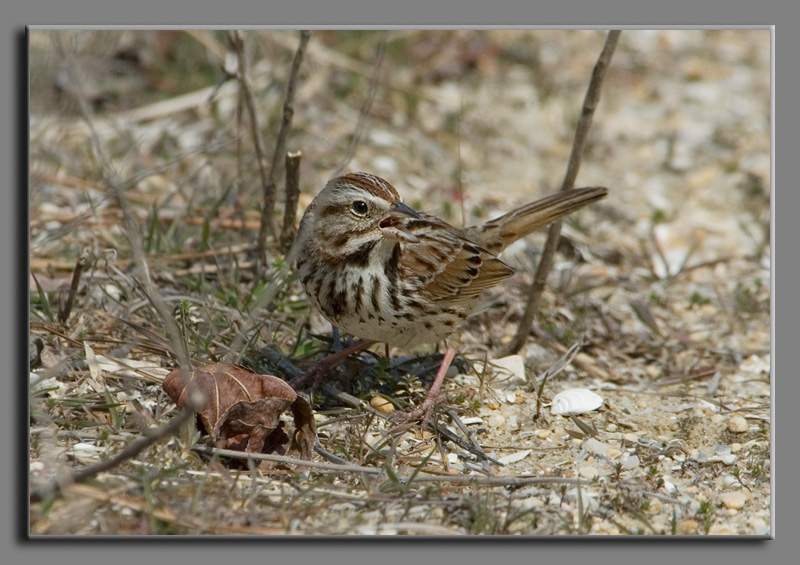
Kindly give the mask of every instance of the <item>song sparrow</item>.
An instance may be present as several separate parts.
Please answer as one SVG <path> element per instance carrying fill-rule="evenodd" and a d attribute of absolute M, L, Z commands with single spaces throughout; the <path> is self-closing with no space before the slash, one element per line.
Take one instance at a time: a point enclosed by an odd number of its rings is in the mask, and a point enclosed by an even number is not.
<path fill-rule="evenodd" d="M 496 219 L 478 226 L 457 228 L 434 216 L 419 212 L 404 204 L 393 186 L 377 176 L 361 172 L 347 174 L 330 180 L 305 211 L 292 252 L 301 282 L 311 302 L 334 326 L 369 342 L 384 342 L 399 347 L 438 342 L 456 330 L 470 314 L 484 291 L 498 284 L 514 271 L 496 256 L 512 242 L 606 195 L 608 189 L 600 187 L 582 188 L 562 191 L 516 209 Z M 423 415 L 426 420 L 436 400 L 441 382 L 455 351 L 450 347 L 424 403 L 409 416 Z"/>

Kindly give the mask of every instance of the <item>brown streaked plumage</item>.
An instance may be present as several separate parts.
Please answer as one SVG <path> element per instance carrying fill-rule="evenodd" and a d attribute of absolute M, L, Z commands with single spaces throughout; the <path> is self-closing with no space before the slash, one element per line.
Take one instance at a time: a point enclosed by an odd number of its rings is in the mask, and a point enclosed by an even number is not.
<path fill-rule="evenodd" d="M 396 190 L 384 179 L 365 173 L 351 173 L 330 180 L 308 207 L 302 219 L 292 253 L 301 281 L 312 303 L 332 324 L 358 337 L 402 347 L 437 342 L 456 330 L 476 306 L 482 293 L 511 275 L 514 271 L 497 257 L 504 248 L 525 235 L 606 196 L 608 190 L 599 186 L 562 191 L 521 207 L 484 224 L 466 228 L 455 227 L 434 216 L 415 211 L 404 204 Z"/>

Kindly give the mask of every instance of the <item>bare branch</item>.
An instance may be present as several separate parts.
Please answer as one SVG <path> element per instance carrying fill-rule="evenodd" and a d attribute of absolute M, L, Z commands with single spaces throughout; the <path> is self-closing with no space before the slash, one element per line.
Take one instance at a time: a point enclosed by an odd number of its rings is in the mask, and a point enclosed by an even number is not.
<path fill-rule="evenodd" d="M 285 158 L 285 187 L 286 185 L 284 216 L 281 234 L 281 250 L 287 254 L 293 243 L 295 236 L 295 225 L 299 195 L 299 170 L 302 154 L 299 150 L 295 152 L 287 152 Z"/>
<path fill-rule="evenodd" d="M 71 312 L 75 297 L 77 293 L 83 271 L 88 264 L 90 255 L 89 249 L 84 249 L 76 263 L 67 297 L 63 303 L 59 303 L 59 307 L 57 319 L 61 324 L 65 324 Z"/>
<path fill-rule="evenodd" d="M 263 194 L 263 205 L 259 238 L 259 248 L 258 259 L 266 266 L 266 241 L 268 236 L 275 233 L 275 228 L 273 224 L 273 219 L 275 203 L 276 181 L 279 162 L 285 151 L 286 140 L 294 111 L 293 104 L 300 67 L 310 36 L 310 31 L 303 29 L 300 33 L 300 41 L 294 55 L 288 81 L 280 126 L 275 146 L 271 165 Z"/>
<path fill-rule="evenodd" d="M 236 74 L 247 109 L 252 137 L 262 184 L 262 189 L 266 203 L 270 190 L 270 176 L 266 169 L 267 165 L 264 150 L 264 143 L 259 125 L 254 94 L 250 83 L 248 65 L 242 34 L 239 30 L 230 30 L 229 39 L 237 54 L 238 64 L 236 68 Z M 265 208 L 262 217 L 262 232 L 267 228 L 272 234 L 272 226 L 269 222 L 271 215 L 271 208 Z M 274 182 L 268 199 L 274 203 Z M 264 217 L 268 217 L 266 228 Z M 260 245 L 260 256 L 264 250 Z"/>
<path fill-rule="evenodd" d="M 429 474 L 423 471 L 413 477 L 410 482 L 441 482 L 490 486 L 521 486 L 533 484 L 553 484 L 592 485 L 592 480 L 560 477 L 528 477 L 461 475 L 447 475 Z M 383 468 L 361 466 L 347 464 L 343 465 L 339 464 L 313 461 L 278 455 L 246 452 L 215 448 L 208 446 L 194 446 L 193 450 L 198 452 L 239 459 L 251 459 L 257 461 L 269 461 L 287 464 L 304 466 L 322 471 L 337 472 L 353 472 L 374 475 L 381 475 L 385 472 Z"/>
<path fill-rule="evenodd" d="M 622 30 L 610 30 L 608 34 L 603 48 L 594 68 L 584 101 L 580 117 L 577 125 L 566 173 L 561 187 L 562 191 L 572 188 L 578 173 L 586 139 L 599 98 L 604 77 Z M 536 306 L 546 283 L 547 277 L 551 269 L 561 232 L 561 220 L 550 225 L 546 244 L 532 284 L 522 319 L 513 338 L 500 354 L 504 356 L 518 352 L 526 339 L 533 321 Z"/>

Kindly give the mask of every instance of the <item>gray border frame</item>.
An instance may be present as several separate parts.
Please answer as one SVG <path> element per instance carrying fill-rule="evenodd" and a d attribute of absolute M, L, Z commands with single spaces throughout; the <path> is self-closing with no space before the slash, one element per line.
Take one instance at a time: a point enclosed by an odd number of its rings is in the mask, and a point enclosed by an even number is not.
<path fill-rule="evenodd" d="M 21 293 L 27 265 L 27 228 L 20 220 L 28 215 L 27 191 L 27 84 L 25 24 L 88 24 L 97 27 L 140 28 L 149 22 L 159 27 L 208 27 L 202 24 L 188 26 L 164 25 L 163 21 L 185 21 L 188 12 L 196 23 L 199 14 L 221 27 L 267 27 L 236 25 L 242 21 L 262 21 L 275 27 L 295 27 L 301 22 L 310 28 L 465 27 L 512 28 L 527 27 L 634 28 L 714 27 L 722 21 L 725 27 L 752 27 L 741 22 L 764 24 L 787 21 L 800 9 L 770 1 L 732 6 L 732 2 L 698 3 L 679 0 L 648 7 L 648 14 L 635 2 L 614 2 L 612 7 L 566 0 L 555 6 L 507 6 L 494 2 L 455 9 L 455 2 L 420 3 L 416 8 L 408 2 L 382 8 L 379 14 L 368 1 L 328 2 L 308 12 L 308 2 L 296 0 L 291 7 L 261 4 L 231 7 L 230 2 L 208 3 L 202 10 L 185 0 L 178 2 L 143 0 L 130 5 L 115 6 L 113 14 L 101 0 L 58 2 L 29 0 L 22 5 L 2 7 L 4 36 L 12 40 L 2 51 L 3 76 L 8 77 L 0 128 L 5 132 L 2 170 L 11 175 L 8 194 L 13 205 L 0 207 L 5 216 L 0 224 L 5 231 L 3 252 L 10 251 L 18 269 L 2 269 L 0 297 L 12 298 L 12 288 Z M 345 560 L 349 563 L 382 561 L 407 562 L 415 558 L 440 563 L 467 563 L 508 558 L 569 562 L 581 559 L 611 563 L 676 561 L 737 563 L 767 558 L 772 562 L 790 562 L 792 558 L 780 559 L 781 552 L 791 556 L 792 531 L 799 506 L 797 491 L 786 484 L 778 502 L 773 501 L 773 533 L 780 531 L 775 541 L 727 540 L 723 543 L 694 539 L 670 540 L 669 550 L 661 540 L 514 540 L 506 538 L 475 543 L 476 539 L 418 541 L 389 539 L 249 540 L 232 544 L 228 541 L 162 543 L 159 539 L 132 541 L 24 541 L 21 536 L 26 530 L 25 495 L 16 480 L 25 480 L 26 442 L 22 428 L 26 399 L 24 351 L 27 303 L 20 298 L 14 314 L 22 329 L 9 325 L 9 339 L 0 340 L 3 353 L 15 353 L 20 363 L 11 384 L 18 395 L 3 395 L 2 424 L 15 441 L 17 457 L 4 457 L 5 484 L 0 496 L 5 528 L 1 543 L 14 546 L 3 552 L 13 563 L 75 560 L 82 563 L 161 561 L 203 563 L 205 555 L 215 562 L 234 555 L 284 561 Z M 773 260 L 772 294 L 773 376 L 777 376 L 774 351 L 785 341 L 783 352 L 788 355 L 790 341 L 797 333 L 789 331 L 789 321 L 798 319 L 789 301 L 784 301 L 780 323 L 787 326 L 777 335 L 775 246 L 776 214 L 787 216 L 799 191 L 782 190 L 780 211 L 775 205 L 775 162 L 777 154 L 785 154 L 784 167 L 796 162 L 797 117 L 781 115 L 781 146 L 773 148 L 772 246 Z M 789 422 L 799 411 L 788 411 L 789 399 L 798 398 L 798 379 L 789 372 L 773 381 L 773 409 L 786 405 L 781 415 L 782 430 L 798 429 Z M 796 434 L 781 433 L 781 468 L 797 465 Z M 775 137 L 775 108 L 776 86 L 788 96 L 798 72 L 786 72 L 775 82 L 775 60 L 773 56 L 773 145 Z M 558 25 L 578 16 L 581 21 L 614 21 L 628 25 Z M 794 39 L 788 29 L 781 37 L 781 53 L 792 53 L 788 41 Z M 773 492 L 776 474 L 775 429 L 773 422 Z M 135 22 L 140 25 L 103 26 L 110 20 Z M 530 25 L 486 25 L 505 21 L 525 22 Z M 452 22 L 457 12 L 459 25 L 440 25 L 431 22 Z M 797 263 L 786 258 L 779 272 Z M 3 300 L 1 313 L 5 311 L 11 301 Z M 692 26 L 670 25 L 690 22 L 701 24 Z M 796 57 L 778 58 L 791 64 Z M 775 396 L 776 380 L 782 397 Z M 634 25 L 657 21 L 660 25 Z M 777 44 L 773 29 L 773 53 Z M 390 21 L 395 25 L 373 25 Z"/>

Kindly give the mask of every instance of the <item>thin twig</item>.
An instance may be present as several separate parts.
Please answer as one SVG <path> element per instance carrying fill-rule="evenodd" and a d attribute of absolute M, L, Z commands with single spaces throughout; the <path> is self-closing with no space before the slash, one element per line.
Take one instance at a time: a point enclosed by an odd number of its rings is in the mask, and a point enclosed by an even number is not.
<path fill-rule="evenodd" d="M 30 492 L 30 501 L 35 502 L 61 491 L 66 487 L 72 484 L 81 482 L 98 474 L 114 468 L 126 461 L 135 457 L 145 449 L 159 441 L 177 432 L 183 424 L 193 418 L 197 411 L 201 409 L 205 403 L 205 395 L 198 392 L 191 395 L 185 409 L 168 423 L 160 428 L 150 431 L 145 431 L 141 437 L 134 441 L 111 457 L 95 464 L 76 471 L 64 479 L 54 479 L 47 484 Z"/>
<path fill-rule="evenodd" d="M 580 117 L 577 125 L 567 169 L 561 188 L 562 191 L 572 188 L 578 173 L 586 139 L 599 98 L 604 77 L 620 35 L 621 30 L 610 30 L 608 34 L 603 48 L 594 68 L 584 101 Z M 522 319 L 514 337 L 500 355 L 506 356 L 519 352 L 531 328 L 537 304 L 551 269 L 561 230 L 561 222 L 557 221 L 550 226 L 546 243 L 530 291 Z"/>
<path fill-rule="evenodd" d="M 280 238 L 281 248 L 284 253 L 288 253 L 293 243 L 295 236 L 295 225 L 299 195 L 299 170 L 302 154 L 299 150 L 295 152 L 287 152 L 285 158 L 285 188 L 286 186 L 283 225 Z"/>
<path fill-rule="evenodd" d="M 412 482 L 442 482 L 488 486 L 521 486 L 533 484 L 547 484 L 592 485 L 592 480 L 558 477 L 507 477 L 468 475 L 457 476 L 432 474 L 421 471 L 414 477 Z M 238 459 L 250 459 L 258 461 L 269 461 L 292 465 L 300 465 L 325 471 L 340 472 L 354 472 L 372 475 L 382 475 L 385 469 L 355 465 L 342 465 L 330 463 L 312 461 L 277 455 L 246 452 L 215 448 L 208 446 L 194 446 L 193 451 L 207 454 Z"/>
<path fill-rule="evenodd" d="M 274 181 L 270 190 L 270 176 L 267 171 L 267 165 L 264 150 L 264 144 L 257 116 L 255 99 L 249 78 L 248 64 L 242 35 L 239 30 L 230 30 L 229 39 L 237 54 L 238 64 L 236 68 L 237 77 L 248 113 L 252 138 L 262 184 L 265 205 L 269 201 L 274 205 L 274 195 L 275 190 Z M 262 212 L 262 237 L 259 241 L 259 255 L 263 254 L 266 245 L 261 245 L 261 239 L 266 239 L 266 231 L 272 232 L 272 208 L 265 208 Z"/>
<path fill-rule="evenodd" d="M 300 33 L 300 40 L 294 54 L 286 91 L 282 114 L 282 118 L 275 146 L 271 165 L 263 193 L 263 205 L 259 238 L 259 261 L 266 263 L 266 242 L 268 235 L 275 234 L 275 227 L 273 223 L 277 172 L 280 158 L 284 155 L 287 136 L 294 112 L 293 104 L 299 72 L 299 68 L 310 37 L 310 31 L 303 29 Z"/>
<path fill-rule="evenodd" d="M 66 299 L 63 303 L 59 303 L 59 308 L 57 318 L 60 324 L 65 324 L 71 312 L 76 294 L 79 287 L 82 274 L 89 261 L 90 253 L 89 249 L 84 249 L 77 261 L 74 269 L 70 287 Z"/>
<path fill-rule="evenodd" d="M 536 405 L 536 412 L 534 417 L 534 421 L 539 419 L 541 411 L 542 399 L 544 388 L 549 378 L 557 376 L 574 358 L 583 346 L 583 342 L 579 340 L 550 367 L 542 375 L 538 380 L 534 379 L 537 396 Z"/>

